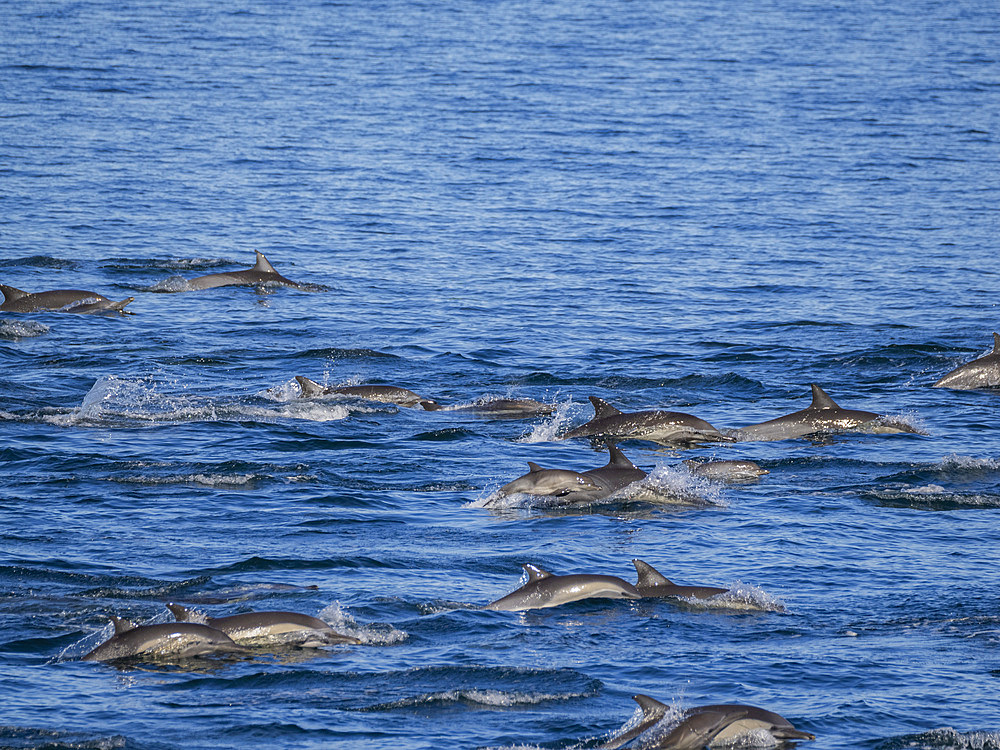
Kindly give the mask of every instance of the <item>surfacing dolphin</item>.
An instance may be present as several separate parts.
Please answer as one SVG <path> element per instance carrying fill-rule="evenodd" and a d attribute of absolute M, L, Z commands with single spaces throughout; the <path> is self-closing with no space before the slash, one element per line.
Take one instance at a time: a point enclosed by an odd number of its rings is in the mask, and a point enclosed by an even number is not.
<path fill-rule="evenodd" d="M 215 653 L 245 653 L 244 649 L 223 632 L 203 623 L 191 623 L 187 622 L 145 625 L 136 625 L 116 617 L 111 617 L 115 630 L 114 635 L 81 658 L 85 661 L 109 661 L 134 657 L 146 657 L 156 660 L 180 659 Z"/>
<path fill-rule="evenodd" d="M 605 438 L 616 440 L 643 440 L 676 447 L 691 446 L 707 442 L 732 442 L 733 438 L 724 435 L 706 421 L 685 413 L 669 411 L 651 410 L 625 414 L 598 397 L 590 396 L 590 400 L 595 410 L 595 415 L 592 419 L 562 435 L 562 440 L 580 437 Z"/>
<path fill-rule="evenodd" d="M 266 611 L 245 613 L 218 618 L 205 617 L 193 610 L 171 603 L 166 605 L 179 622 L 201 622 L 224 633 L 241 646 L 265 645 L 269 644 L 292 645 L 305 648 L 314 648 L 325 645 L 344 644 L 362 644 L 360 640 L 354 637 L 338 633 L 331 628 L 329 624 L 318 618 L 299 613 L 279 611 Z"/>
<path fill-rule="evenodd" d="M 179 291 L 201 290 L 226 286 L 250 286 L 268 284 L 278 284 L 302 289 L 304 285 L 289 279 L 279 274 L 261 252 L 256 251 L 256 262 L 253 268 L 230 272 L 213 273 L 187 280 L 186 287 Z"/>
<path fill-rule="evenodd" d="M 393 404 L 406 407 L 415 407 L 430 404 L 437 405 L 431 400 L 423 397 L 410 390 L 401 387 L 380 385 L 342 386 L 330 387 L 324 386 L 304 376 L 295 376 L 295 380 L 300 385 L 301 398 L 311 398 L 333 394 L 351 396 L 367 400 Z"/>
<path fill-rule="evenodd" d="M 12 287 L 0 284 L 0 291 L 4 296 L 4 301 L 0 306 L 0 311 L 9 312 L 37 312 L 42 311 L 80 313 L 110 313 L 133 314 L 123 308 L 133 301 L 133 296 L 120 301 L 113 301 L 95 292 L 80 290 L 55 290 L 31 293 Z"/>
<path fill-rule="evenodd" d="M 771 420 L 742 428 L 736 431 L 737 438 L 742 441 L 770 441 L 799 438 L 814 434 L 842 432 L 853 430 L 878 434 L 917 433 L 916 429 L 905 423 L 867 411 L 840 408 L 817 384 L 811 384 L 812 402 L 808 408 Z"/>
<path fill-rule="evenodd" d="M 638 739 L 634 746 L 652 750 L 700 750 L 711 745 L 731 744 L 751 732 L 766 731 L 776 743 L 788 740 L 815 739 L 813 734 L 796 729 L 790 722 L 774 712 L 748 705 L 715 705 L 695 707 L 684 712 L 680 722 L 671 728 L 665 727 L 663 735 L 648 737 L 644 736 L 662 722 L 670 710 L 668 706 L 646 695 L 637 695 L 633 697 L 640 707 L 643 713 L 636 725 L 600 745 L 601 750 L 615 750 L 626 746 Z"/>
<path fill-rule="evenodd" d="M 517 611 L 551 607 L 588 598 L 639 599 L 641 595 L 633 585 L 616 576 L 585 574 L 555 575 L 532 564 L 527 564 L 522 566 L 528 577 L 527 583 L 513 592 L 485 606 L 484 609 L 508 611 Z"/>
<path fill-rule="evenodd" d="M 546 469 L 529 461 L 529 472 L 500 488 L 497 493 L 500 497 L 517 493 L 539 496 L 551 496 L 565 498 L 567 502 L 584 502 L 605 499 L 625 487 L 646 477 L 647 473 L 638 468 L 613 444 L 609 444 L 609 463 L 602 467 L 582 472 L 558 469 Z"/>
<path fill-rule="evenodd" d="M 993 332 L 994 350 L 988 354 L 957 367 L 934 383 L 933 387 L 967 390 L 994 388 L 1000 388 L 1000 334 Z"/>
<path fill-rule="evenodd" d="M 708 599 L 727 592 L 726 588 L 703 586 L 684 586 L 675 584 L 660 573 L 650 565 L 639 559 L 632 560 L 637 572 L 637 578 L 636 589 L 646 598 L 662 598 L 666 597 Z"/>
<path fill-rule="evenodd" d="M 550 414 L 555 410 L 555 406 L 531 399 L 507 399 L 489 399 L 459 406 L 446 406 L 430 401 L 425 401 L 422 405 L 427 411 L 446 411 L 474 413 L 483 416 L 496 419 L 518 419 Z"/>
<path fill-rule="evenodd" d="M 703 462 L 692 460 L 684 460 L 684 464 L 692 474 L 714 480 L 726 482 L 744 482 L 756 480 L 761 476 L 770 472 L 751 460 L 712 460 Z"/>

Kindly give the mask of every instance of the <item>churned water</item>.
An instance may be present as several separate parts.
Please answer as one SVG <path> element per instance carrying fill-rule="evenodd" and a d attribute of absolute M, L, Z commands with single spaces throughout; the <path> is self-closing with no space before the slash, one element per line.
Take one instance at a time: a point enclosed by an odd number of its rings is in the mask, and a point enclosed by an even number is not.
<path fill-rule="evenodd" d="M 818 738 L 804 748 L 1000 748 L 1000 437 L 997 394 L 930 388 L 945 371 L 990 350 L 1000 296 L 1000 20 L 994 2 L 588 2 L 127 2 L 42 0 L 0 6 L 0 283 L 30 291 L 81 289 L 132 302 L 133 316 L 0 313 L 0 746 L 19 748 L 288 748 L 593 747 L 633 716 L 632 694 L 645 692 L 678 709 L 709 703 L 748 703 L 775 710 Z M 684 451 L 623 443 L 663 502 L 631 497 L 582 508 L 489 499 L 528 464 L 584 470 L 605 464 L 602 450 L 557 436 L 590 417 L 592 394 L 626 410 L 672 408 L 732 429 L 805 408 L 814 382 L 844 406 L 904 419 L 917 433 L 714 445 Z M 109 635 L 108 614 L 162 623 L 170 600 L 217 614 L 280 608 L 318 615 L 364 644 L 168 665 L 85 663 L 78 658 Z M 516 588 L 523 564 L 633 578 L 632 558 L 645 560 L 679 583 L 732 587 L 728 609 L 659 600 L 594 600 L 517 614 L 478 608 Z M 296 374 L 327 384 L 398 384 L 450 406 L 496 397 L 534 397 L 557 407 L 550 417 L 502 421 L 459 410 L 425 411 L 336 397 L 299 400 Z M 163 293 L 198 275 L 250 267 L 257 249 L 285 276 L 311 285 Z M 691 476 L 683 459 L 748 458 L 771 472 L 756 482 L 728 486 Z"/>

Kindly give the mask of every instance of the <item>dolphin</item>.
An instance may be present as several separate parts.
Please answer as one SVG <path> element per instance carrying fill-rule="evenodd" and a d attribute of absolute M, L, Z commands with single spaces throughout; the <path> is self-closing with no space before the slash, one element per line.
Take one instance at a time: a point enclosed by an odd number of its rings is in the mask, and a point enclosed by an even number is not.
<path fill-rule="evenodd" d="M 914 428 L 904 423 L 867 411 L 844 409 L 839 406 L 816 384 L 811 384 L 812 402 L 809 407 L 785 416 L 736 430 L 737 439 L 744 441 L 769 441 L 798 438 L 818 433 L 842 432 L 855 429 L 879 434 L 916 433 Z"/>
<path fill-rule="evenodd" d="M 589 421 L 565 433 L 561 439 L 581 437 L 596 437 L 623 440 L 627 439 L 644 440 L 679 447 L 694 445 L 705 442 L 732 442 L 733 438 L 724 435 L 707 422 L 691 415 L 679 412 L 653 410 L 630 413 L 623 413 L 598 397 L 588 397 L 595 409 L 595 416 Z"/>
<path fill-rule="evenodd" d="M 277 272 L 261 252 L 256 251 L 256 262 L 253 268 L 230 272 L 213 273 L 187 280 L 187 290 L 201 290 L 226 286 L 249 286 L 267 284 L 279 284 L 302 289 L 304 285 L 286 278 Z"/>
<path fill-rule="evenodd" d="M 637 572 L 637 581 L 635 587 L 645 598 L 658 598 L 669 597 L 707 599 L 727 592 L 729 589 L 705 586 L 684 586 L 675 584 L 661 574 L 649 564 L 639 559 L 632 560 Z"/>
<path fill-rule="evenodd" d="M 351 396 L 367 400 L 394 404 L 406 407 L 413 407 L 430 404 L 437 405 L 431 400 L 423 397 L 407 389 L 394 386 L 374 385 L 326 387 L 304 376 L 295 376 L 295 380 L 299 384 L 302 398 L 309 398 L 332 394 L 337 394 Z"/>
<path fill-rule="evenodd" d="M 144 625 L 136 625 L 116 617 L 111 617 L 115 627 L 114 635 L 82 657 L 85 661 L 107 661 L 142 656 L 158 659 L 171 658 L 185 658 L 214 653 L 245 653 L 244 649 L 223 632 L 205 624 L 188 622 Z"/>
<path fill-rule="evenodd" d="M 358 638 L 338 633 L 322 620 L 311 616 L 292 612 L 274 611 L 251 612 L 218 618 L 203 617 L 196 612 L 180 605 L 171 603 L 166 605 L 179 622 L 202 622 L 224 633 L 239 645 L 245 646 L 266 644 L 278 641 L 284 645 L 296 645 L 304 648 L 346 643 L 357 645 L 362 643 Z"/>
<path fill-rule="evenodd" d="M 770 472 L 753 461 L 741 460 L 716 460 L 701 462 L 685 459 L 684 463 L 692 474 L 715 480 L 729 482 L 737 482 L 754 480 Z"/>
<path fill-rule="evenodd" d="M 11 312 L 32 312 L 43 311 L 85 313 L 117 312 L 123 314 L 133 314 L 123 308 L 133 301 L 133 296 L 117 302 L 111 300 L 95 292 L 80 290 L 55 290 L 31 293 L 12 287 L 0 284 L 0 291 L 4 296 L 4 301 L 0 306 L 0 311 Z"/>
<path fill-rule="evenodd" d="M 791 723 L 776 713 L 753 706 L 735 704 L 702 706 L 687 710 L 678 724 L 661 736 L 640 740 L 638 745 L 644 749 L 663 750 L 702 750 L 709 745 L 720 744 L 734 744 L 735 740 L 748 733 L 763 730 L 769 733 L 773 739 L 780 742 L 793 739 L 816 739 L 813 734 L 796 729 Z M 642 711 L 642 716 L 636 726 L 598 746 L 603 750 L 613 750 L 624 746 L 657 726 L 668 713 L 668 706 L 646 695 L 633 696 Z"/>
<path fill-rule="evenodd" d="M 638 599 L 642 596 L 633 585 L 616 576 L 585 574 L 555 575 L 532 564 L 527 564 L 522 566 L 528 576 L 528 582 L 517 590 L 485 606 L 484 609 L 507 611 L 518 611 L 539 608 L 552 607 L 571 602 L 590 598 Z"/>
<path fill-rule="evenodd" d="M 599 500 L 609 497 L 619 490 L 646 477 L 646 472 L 634 466 L 616 445 L 608 444 L 609 463 L 602 467 L 582 472 L 558 469 L 546 469 L 529 461 L 529 472 L 498 489 L 497 496 L 503 496 L 518 493 L 531 495 L 563 497 L 570 502 L 582 502 Z"/>
<path fill-rule="evenodd" d="M 994 347 L 992 352 L 988 354 L 957 367 L 934 383 L 933 387 L 967 390 L 990 388 L 1000 388 L 1000 334 L 993 332 Z"/>
<path fill-rule="evenodd" d="M 429 411 L 452 411 L 473 413 L 496 419 L 516 419 L 549 414 L 555 410 L 555 406 L 531 399 L 493 399 L 460 406 L 443 406 L 432 401 L 426 401 L 422 404 L 423 408 Z"/>

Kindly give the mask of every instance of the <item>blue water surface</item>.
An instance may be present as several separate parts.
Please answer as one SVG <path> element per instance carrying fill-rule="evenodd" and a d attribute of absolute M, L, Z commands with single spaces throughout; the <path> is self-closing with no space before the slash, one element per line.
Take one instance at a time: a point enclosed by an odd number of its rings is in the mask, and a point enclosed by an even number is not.
<path fill-rule="evenodd" d="M 131 2 L 48 0 L 0 5 L 0 283 L 28 291 L 74 288 L 132 301 L 129 316 L 0 312 L 0 748 L 593 748 L 632 717 L 636 692 L 677 707 L 743 702 L 775 710 L 818 738 L 800 748 L 1000 748 L 1000 437 L 997 393 L 931 388 L 945 372 L 990 350 L 1000 296 L 1000 15 L 983 0 L 857 2 L 585 0 L 466 2 Z M 495 490 L 534 463 L 583 471 L 606 463 L 603 447 L 556 437 L 592 416 L 589 395 L 628 411 L 657 408 L 691 413 L 729 430 L 806 408 L 814 382 L 844 406 L 892 416 L 916 432 L 706 445 L 688 450 L 622 443 L 658 497 L 570 507 L 495 499 Z M 167 664 L 108 665 L 78 658 L 110 635 L 109 615 L 163 623 L 171 600 L 217 615 L 277 608 L 318 615 L 364 644 Z M 729 609 L 663 600 L 591 600 L 517 614 L 479 608 L 516 588 L 525 562 L 559 573 L 595 572 L 634 580 L 631 559 L 642 558 L 679 583 L 733 587 Z M 334 396 L 300 400 L 296 374 L 327 384 L 393 383 L 453 407 L 497 397 L 537 398 L 556 407 L 553 415 L 504 421 L 457 409 L 431 412 Z M 275 286 L 170 293 L 195 276 L 250 267 L 256 249 L 304 289 Z M 756 482 L 728 485 L 692 477 L 683 459 L 752 459 L 771 472 Z"/>

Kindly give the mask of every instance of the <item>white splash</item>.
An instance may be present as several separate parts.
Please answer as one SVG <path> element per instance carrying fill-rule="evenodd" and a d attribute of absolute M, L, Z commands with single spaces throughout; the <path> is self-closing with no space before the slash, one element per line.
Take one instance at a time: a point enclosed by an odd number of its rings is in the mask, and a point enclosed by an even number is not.
<path fill-rule="evenodd" d="M 318 617 L 328 623 L 336 632 L 358 638 L 364 645 L 393 645 L 406 641 L 409 637 L 407 633 L 392 626 L 373 623 L 365 625 L 360 625 L 341 607 L 340 603 L 335 601 L 319 612 Z"/>

